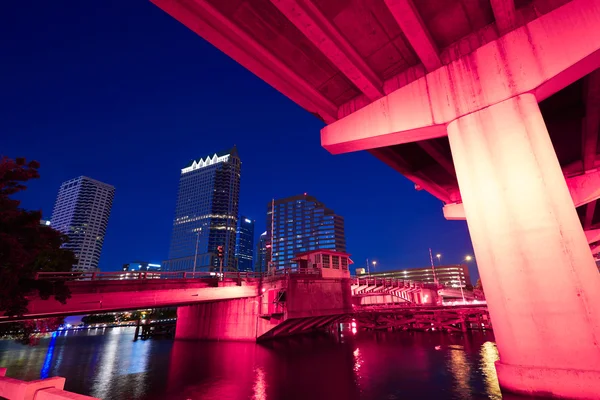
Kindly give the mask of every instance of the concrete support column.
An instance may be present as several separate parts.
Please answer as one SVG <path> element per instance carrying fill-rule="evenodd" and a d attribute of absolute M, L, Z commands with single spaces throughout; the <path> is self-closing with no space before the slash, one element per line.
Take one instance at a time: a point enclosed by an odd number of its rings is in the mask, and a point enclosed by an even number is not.
<path fill-rule="evenodd" d="M 526 93 L 450 122 L 448 134 L 468 225 L 478 263 L 501 360 L 496 364 L 500 385 L 504 390 L 577 399 L 593 399 L 600 393 L 600 279 L 535 97 Z"/>

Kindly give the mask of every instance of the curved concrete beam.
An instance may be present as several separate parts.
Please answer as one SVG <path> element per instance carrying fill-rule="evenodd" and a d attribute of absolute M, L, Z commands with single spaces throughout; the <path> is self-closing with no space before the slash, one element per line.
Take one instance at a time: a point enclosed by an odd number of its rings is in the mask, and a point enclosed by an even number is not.
<path fill-rule="evenodd" d="M 363 150 L 433 138 L 446 135 L 446 125 L 456 119 L 524 93 L 533 92 L 539 102 L 600 67 L 600 5 L 598 1 L 575 0 L 550 12 L 463 57 L 424 76 L 322 129 L 321 134 L 322 146 L 334 154 Z"/>
<path fill-rule="evenodd" d="M 594 230 L 589 230 L 585 231 L 585 233 L 588 243 L 592 243 L 600 241 L 600 229 L 592 229 Z"/>
<path fill-rule="evenodd" d="M 578 207 L 591 202 L 600 198 L 600 170 L 596 170 L 588 173 L 572 177 L 566 179 L 567 185 L 574 203 L 575 207 Z"/>
<path fill-rule="evenodd" d="M 317 115 L 326 123 L 330 123 L 336 120 L 338 107 L 326 98 L 306 81 L 293 71 L 277 57 L 217 10 L 212 4 L 205 0 L 176 1 L 172 0 L 149 0 L 175 18 L 191 30 L 199 35 L 296 103 L 305 109 Z"/>
<path fill-rule="evenodd" d="M 371 100 L 375 100 L 383 96 L 383 83 L 377 75 L 331 23 L 321 13 L 311 0 L 270 0 L 274 5 L 346 76 L 355 86 Z"/>
<path fill-rule="evenodd" d="M 432 71 L 442 66 L 437 47 L 414 5 L 412 0 L 385 0 L 386 5 L 403 32 L 412 47 L 427 70 Z"/>
<path fill-rule="evenodd" d="M 494 16 L 496 21 L 496 25 L 500 34 L 503 34 L 515 28 L 517 24 L 516 11 L 514 0 L 491 0 L 491 4 Z"/>
<path fill-rule="evenodd" d="M 596 200 L 600 199 L 600 169 L 589 173 L 573 177 L 566 178 L 567 185 L 575 206 L 578 207 L 592 202 Z M 462 203 L 450 203 L 443 206 L 444 217 L 449 220 L 465 220 L 465 213 Z"/>

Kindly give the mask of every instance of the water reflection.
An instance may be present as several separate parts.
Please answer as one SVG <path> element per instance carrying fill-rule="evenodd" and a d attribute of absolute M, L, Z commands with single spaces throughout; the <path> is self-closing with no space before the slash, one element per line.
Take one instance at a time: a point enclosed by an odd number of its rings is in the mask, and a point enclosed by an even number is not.
<path fill-rule="evenodd" d="M 485 342 L 481 347 L 480 353 L 481 359 L 481 370 L 484 376 L 484 381 L 491 400 L 494 400 L 503 398 L 499 387 L 494 363 L 499 359 L 497 347 L 493 342 Z"/>
<path fill-rule="evenodd" d="M 265 374 L 262 368 L 257 368 L 255 372 L 256 372 L 256 380 L 254 386 L 254 393 L 252 399 L 255 400 L 267 400 L 266 391 L 266 385 Z"/>
<path fill-rule="evenodd" d="M 40 378 L 43 379 L 49 377 L 50 368 L 55 346 L 56 339 L 58 332 L 53 332 L 49 343 L 44 362 L 44 364 L 40 372 Z"/>
<path fill-rule="evenodd" d="M 92 388 L 92 396 L 103 399 L 108 397 L 110 386 L 105 383 L 110 382 L 114 379 L 114 372 L 116 365 L 115 361 L 116 361 L 117 352 L 119 347 L 119 331 L 111 328 L 106 336 L 106 344 L 101 356 L 99 371 L 96 376 Z"/>
<path fill-rule="evenodd" d="M 470 363 L 467 359 L 463 346 L 451 346 L 449 353 L 449 370 L 454 376 L 456 382 L 455 391 L 463 398 L 470 398 L 472 394 L 470 381 L 471 373 Z"/>
<path fill-rule="evenodd" d="M 109 400 L 116 399 L 148 400 L 167 399 L 223 399 L 286 400 L 303 399 L 317 400 L 392 399 L 502 399 L 493 365 L 498 356 L 491 334 L 456 335 L 413 333 L 360 333 L 344 337 L 343 342 L 335 337 L 290 338 L 289 340 L 258 345 L 244 342 L 186 342 L 165 340 L 133 341 L 133 328 L 117 328 L 61 333 L 44 340 L 36 347 L 27 347 L 8 341 L 0 341 L 0 365 L 8 367 L 9 376 L 30 380 L 45 376 L 63 376 L 67 378 L 65 389 Z"/>

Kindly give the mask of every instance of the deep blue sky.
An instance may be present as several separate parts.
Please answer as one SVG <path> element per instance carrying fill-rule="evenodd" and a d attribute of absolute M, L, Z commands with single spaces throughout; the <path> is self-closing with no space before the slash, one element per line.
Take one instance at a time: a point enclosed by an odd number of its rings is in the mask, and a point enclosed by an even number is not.
<path fill-rule="evenodd" d="M 180 168 L 193 158 L 199 158 L 237 144 L 242 163 L 241 213 L 257 220 L 257 233 L 264 231 L 266 206 L 271 199 L 309 192 L 345 218 L 348 248 L 356 264 L 364 265 L 366 257 L 377 260 L 382 269 L 424 266 L 429 264 L 428 247 L 443 254 L 443 262 L 458 262 L 473 251 L 465 222 L 444 221 L 440 201 L 425 192 L 415 191 L 412 183 L 367 153 L 332 156 L 320 146 L 319 133 L 324 124 L 146 0 L 113 0 L 93 1 L 71 0 L 45 1 L 22 0 L 3 3 L 0 20 L 0 154 L 11 157 L 23 156 L 41 162 L 41 176 L 21 197 L 25 208 L 42 210 L 45 218 L 50 218 L 60 183 L 83 174 L 116 186 L 116 194 L 100 264 L 101 270 L 114 270 L 124 263 L 139 259 L 158 261 L 167 257 Z"/>

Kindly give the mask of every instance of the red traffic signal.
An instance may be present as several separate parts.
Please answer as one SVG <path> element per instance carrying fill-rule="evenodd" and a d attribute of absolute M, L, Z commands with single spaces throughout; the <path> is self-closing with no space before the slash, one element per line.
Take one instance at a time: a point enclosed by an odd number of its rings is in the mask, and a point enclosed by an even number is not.
<path fill-rule="evenodd" d="M 219 258 L 223 258 L 224 254 L 224 250 L 223 246 L 218 246 L 217 249 L 218 256 Z"/>

